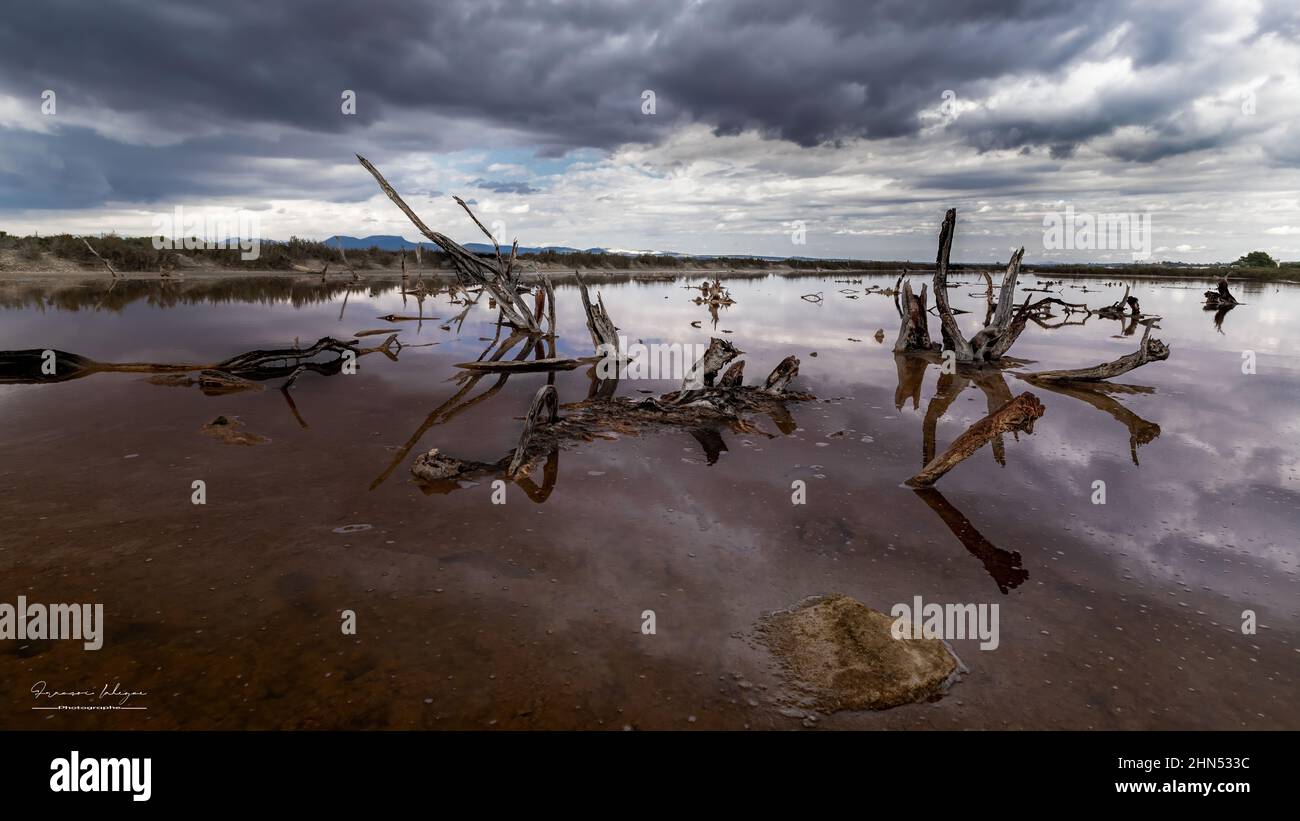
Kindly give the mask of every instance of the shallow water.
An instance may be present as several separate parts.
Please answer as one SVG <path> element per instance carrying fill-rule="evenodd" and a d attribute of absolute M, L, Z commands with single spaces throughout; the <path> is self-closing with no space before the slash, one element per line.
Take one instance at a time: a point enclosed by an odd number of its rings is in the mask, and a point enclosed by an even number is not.
<path fill-rule="evenodd" d="M 1141 282 L 1134 290 L 1173 355 L 1114 380 L 1144 390 L 1065 394 L 1027 385 L 1016 372 L 1087 366 L 1136 350 L 1141 333 L 1100 318 L 1051 330 L 1031 324 L 1010 353 L 1029 364 L 971 378 L 890 353 L 899 325 L 892 299 L 860 291 L 894 278 L 837 276 L 727 280 L 736 303 L 713 318 L 679 282 L 603 282 L 597 286 L 612 317 L 631 341 L 704 344 L 715 334 L 743 348 L 751 385 L 790 353 L 802 360 L 796 384 L 819 401 L 789 404 L 789 418 L 755 420 L 762 433 L 664 433 L 600 440 L 562 451 L 496 506 L 489 482 L 428 494 L 409 475 L 410 460 L 433 447 L 460 458 L 495 462 L 515 445 L 524 412 L 546 373 L 480 378 L 459 399 L 455 363 L 478 359 L 497 332 L 485 299 L 457 326 L 446 295 L 424 301 L 425 323 L 400 322 L 402 342 L 439 344 L 362 356 L 357 374 L 301 374 L 288 400 L 277 388 L 219 396 L 150 382 L 144 374 L 103 373 L 55 384 L 0 384 L 0 602 L 103 602 L 107 627 L 103 650 L 65 641 L 0 642 L 0 719 L 5 727 L 646 728 L 1299 728 L 1300 624 L 1296 528 L 1300 520 L 1300 287 L 1234 285 L 1244 303 L 1216 322 L 1200 305 L 1205 282 Z M 280 282 L 92 284 L 52 295 L 34 288 L 0 298 L 0 349 L 59 349 L 102 361 L 215 362 L 245 351 L 388 327 L 378 316 L 417 312 L 390 284 L 356 291 Z M 974 639 L 951 642 L 970 672 L 941 700 L 886 710 L 802 718 L 752 627 L 763 614 L 823 592 L 841 592 L 880 610 L 911 601 L 1000 604 L 1000 647 L 982 652 Z M 922 494 L 901 483 L 993 405 L 1031 389 L 1047 408 L 1032 432 L 982 450 Z M 137 711 L 33 711 L 35 682 L 54 688 L 147 690 Z M 559 285 L 560 355 L 588 355 L 591 348 L 576 289 Z M 250 448 L 221 442 L 200 430 L 220 414 L 271 441 Z M 1123 287 L 1069 279 L 1058 296 L 1099 306 L 1118 300 Z M 968 335 L 984 315 L 982 279 L 951 291 Z M 593 382 L 586 368 L 554 375 L 561 403 L 585 399 Z M 619 394 L 675 389 L 674 381 L 620 381 Z M 790 503 L 794 480 L 807 482 L 807 505 Z M 341 611 L 356 612 L 357 635 L 342 634 Z M 1258 634 L 1242 634 L 1243 610 L 1258 614 Z M 194 480 L 206 482 L 207 504 L 191 504 Z M 656 634 L 642 634 L 642 611 L 655 610 Z M 1106 505 L 1092 504 L 1096 480 L 1106 482 Z M 1255 352 L 1256 373 L 1243 374 L 1243 351 Z"/>

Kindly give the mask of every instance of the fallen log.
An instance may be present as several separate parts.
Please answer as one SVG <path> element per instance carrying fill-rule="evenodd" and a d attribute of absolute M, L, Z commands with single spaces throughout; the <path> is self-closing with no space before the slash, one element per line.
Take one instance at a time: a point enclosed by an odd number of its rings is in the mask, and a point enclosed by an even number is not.
<path fill-rule="evenodd" d="M 907 485 L 914 487 L 929 487 L 958 464 L 975 453 L 987 442 L 1002 433 L 1020 431 L 1032 434 L 1033 422 L 1042 416 L 1045 410 L 1042 404 L 1032 393 L 1025 392 L 975 423 L 949 446 L 945 452 L 934 458 L 918 473 L 906 481 Z"/>
<path fill-rule="evenodd" d="M 412 474 L 423 482 L 452 483 L 499 473 L 517 481 L 528 475 L 533 465 L 562 447 L 618 434 L 637 435 L 646 431 L 671 429 L 689 432 L 725 428 L 747 433 L 757 430 L 747 419 L 751 415 L 769 414 L 784 431 L 788 417 L 786 401 L 813 401 L 812 395 L 788 390 L 788 384 L 798 373 L 798 360 L 788 356 L 765 381 L 763 386 L 718 386 L 683 392 L 673 391 L 657 398 L 593 397 L 563 407 L 564 416 L 552 411 L 553 386 L 544 386 L 533 399 L 519 445 L 503 458 L 492 463 L 463 460 L 443 454 L 436 448 L 416 458 L 411 467 Z M 690 401 L 680 402 L 682 393 L 691 393 Z"/>
<path fill-rule="evenodd" d="M 183 374 L 200 371 L 200 378 L 172 380 L 163 384 L 205 384 L 205 379 L 213 388 L 226 377 L 258 381 L 288 376 L 300 367 L 324 374 L 339 373 L 349 353 L 356 357 L 375 352 L 391 353 L 392 345 L 400 346 L 395 333 L 379 345 L 360 349 L 355 343 L 324 337 L 308 348 L 287 348 L 249 351 L 216 363 L 101 362 L 63 351 L 36 349 L 0 352 L 0 384 L 22 384 L 66 381 L 104 372 L 161 374 Z M 335 358 L 324 361 L 313 361 L 323 354 L 336 354 Z M 47 363 L 53 361 L 51 374 Z"/>
<path fill-rule="evenodd" d="M 1114 361 L 1080 369 L 1037 372 L 1027 374 L 1026 378 L 1033 380 L 1050 381 L 1099 381 L 1121 375 L 1150 362 L 1167 360 L 1171 349 L 1160 340 L 1151 338 L 1152 323 L 1147 323 L 1145 331 L 1137 351 L 1119 358 Z"/>
<path fill-rule="evenodd" d="M 556 371 L 569 371 L 586 364 L 601 361 L 603 357 L 593 356 L 578 358 L 550 358 L 516 361 L 509 360 L 501 361 L 482 361 L 458 363 L 454 367 L 477 372 L 510 373 Z"/>

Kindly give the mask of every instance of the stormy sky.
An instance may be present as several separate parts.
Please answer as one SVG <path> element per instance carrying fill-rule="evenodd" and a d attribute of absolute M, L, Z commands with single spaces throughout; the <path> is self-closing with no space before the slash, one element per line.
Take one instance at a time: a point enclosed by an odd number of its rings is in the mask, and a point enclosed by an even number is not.
<path fill-rule="evenodd" d="M 466 242 L 480 238 L 450 196 L 472 199 L 482 220 L 521 244 L 888 259 L 933 259 L 938 222 L 947 206 L 960 209 L 955 259 L 1004 262 L 1013 246 L 1025 245 L 1027 261 L 1131 261 L 1131 251 L 1045 248 L 1044 216 L 1061 212 L 1150 214 L 1152 260 L 1225 261 L 1259 248 L 1285 259 L 1300 259 L 1300 9 L 1293 0 L 1203 2 L 1010 0 L 503 2 L 480 0 L 325 2 L 89 0 L 15 0 L 0 15 L 0 231 L 150 234 L 155 215 L 177 207 L 216 214 L 251 210 L 264 237 L 396 234 L 419 236 L 353 158 L 359 152 L 375 163 L 429 224 Z M 346 91 L 355 93 L 355 114 L 343 111 Z"/>

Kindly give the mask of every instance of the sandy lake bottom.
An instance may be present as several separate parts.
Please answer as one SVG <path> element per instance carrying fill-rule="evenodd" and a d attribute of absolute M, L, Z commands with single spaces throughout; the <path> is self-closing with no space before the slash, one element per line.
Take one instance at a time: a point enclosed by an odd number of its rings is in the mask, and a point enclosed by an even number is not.
<path fill-rule="evenodd" d="M 490 482 L 428 494 L 410 476 L 411 459 L 433 447 L 460 458 L 494 462 L 510 451 L 543 372 L 456 382 L 456 363 L 479 359 L 497 331 L 485 302 L 448 327 L 462 308 L 443 295 L 424 300 L 425 322 L 395 322 L 407 347 L 395 358 L 366 354 L 355 374 L 302 374 L 287 399 L 276 387 L 217 396 L 116 372 L 48 384 L 0 384 L 0 601 L 103 602 L 106 640 L 98 652 L 67 641 L 0 642 L 0 726 L 15 728 L 639 728 L 927 728 L 1300 729 L 1300 538 L 1300 287 L 1233 284 L 1244 304 L 1218 319 L 1200 306 L 1204 282 L 1139 282 L 1134 290 L 1173 355 L 1114 380 L 1141 389 L 1075 394 L 1028 386 L 1016 373 L 1091 365 L 1137 349 L 1123 322 L 1096 318 L 1050 330 L 1031 324 L 1010 353 L 1030 363 L 971 378 L 890 353 L 899 324 L 891 298 L 861 292 L 894 276 L 727 279 L 736 303 L 712 318 L 677 281 L 596 284 L 619 329 L 632 341 L 703 344 L 716 334 L 742 348 L 750 384 L 791 353 L 802 361 L 795 385 L 818 400 L 788 405 L 789 417 L 754 419 L 759 432 L 670 432 L 589 442 L 558 452 L 527 488 L 508 483 L 503 504 L 493 504 Z M 351 291 L 309 283 L 170 284 L 126 281 L 108 296 L 101 280 L 52 296 L 33 288 L 0 302 L 0 350 L 59 349 L 100 361 L 215 362 L 245 351 L 388 327 L 378 316 L 418 311 L 391 283 Z M 881 611 L 921 595 L 926 601 L 999 604 L 1000 646 L 985 652 L 974 639 L 951 642 L 969 672 L 940 699 L 878 711 L 813 714 L 801 710 L 753 628 L 764 614 L 821 593 L 842 593 Z M 1047 408 L 1032 432 L 983 449 L 924 493 L 901 483 L 1002 397 L 1032 390 Z M 34 711 L 33 685 L 72 690 L 121 684 L 144 711 Z M 559 285 L 559 355 L 591 354 L 576 289 Z M 968 334 L 983 316 L 983 283 L 966 274 L 952 295 Z M 1123 287 L 1071 278 L 1057 295 L 1097 307 L 1118 300 Z M 230 445 L 200 430 L 219 415 L 268 440 L 255 446 Z M 593 381 L 585 367 L 554 375 L 561 404 L 586 398 Z M 622 380 L 616 390 L 631 397 L 677 388 L 672 380 Z M 356 612 L 356 636 L 340 630 L 342 610 Z M 795 479 L 807 483 L 807 504 L 790 503 Z M 193 481 L 206 483 L 206 505 L 191 504 Z M 1258 632 L 1242 634 L 1244 610 L 1257 614 Z M 643 611 L 655 611 L 656 633 L 642 634 Z M 1093 504 L 1095 481 L 1105 482 L 1106 504 Z M 1244 351 L 1254 352 L 1255 373 L 1242 373 Z"/>

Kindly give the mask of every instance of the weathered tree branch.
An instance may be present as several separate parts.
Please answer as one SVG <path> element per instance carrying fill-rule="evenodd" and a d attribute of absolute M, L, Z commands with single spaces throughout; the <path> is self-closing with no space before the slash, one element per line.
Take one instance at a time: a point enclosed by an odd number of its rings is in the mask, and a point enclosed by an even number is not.
<path fill-rule="evenodd" d="M 575 270 L 574 275 L 578 283 L 589 330 L 593 344 L 598 353 L 603 353 L 600 347 L 605 346 L 617 356 L 620 350 L 616 327 L 607 312 L 599 293 L 595 305 L 591 302 L 586 284 Z"/>
<path fill-rule="evenodd" d="M 756 430 L 745 418 L 755 414 L 771 414 L 783 431 L 793 430 L 784 402 L 812 400 L 812 395 L 788 391 L 789 382 L 798 374 L 798 360 L 789 356 L 767 378 L 763 386 L 718 386 L 691 391 L 671 392 L 657 398 L 595 397 L 565 406 L 566 414 L 552 419 L 549 402 L 554 389 L 547 385 L 534 398 L 519 445 L 508 456 L 496 462 L 472 462 L 448 456 L 435 449 L 417 458 L 411 468 L 413 474 L 424 482 L 445 482 L 502 472 L 516 481 L 530 472 L 530 466 L 569 443 L 590 441 L 611 433 L 636 434 L 651 430 L 676 429 L 694 433 L 726 427 L 742 431 Z M 718 449 L 714 437 L 706 437 L 710 443 L 705 449 Z M 678 401 L 684 392 L 692 395 L 689 402 Z M 553 420 L 548 424 L 538 423 L 544 414 Z"/>
<path fill-rule="evenodd" d="M 919 296 L 912 293 L 910 281 L 903 282 L 900 310 L 901 319 L 899 335 L 893 349 L 895 353 L 922 350 L 932 350 L 936 348 L 930 337 L 928 329 L 927 300 L 927 285 L 923 284 Z"/>
<path fill-rule="evenodd" d="M 474 254 L 450 238 L 429 228 L 413 211 L 373 165 L 363 157 L 357 155 L 358 160 L 373 176 L 381 189 L 397 205 L 420 232 L 443 249 L 452 262 L 456 271 L 467 279 L 481 286 L 492 295 L 506 321 L 515 326 L 532 333 L 540 333 L 540 328 L 519 293 L 513 278 L 500 263 L 499 245 L 497 252 L 498 265 L 494 265 Z M 476 224 L 491 236 L 474 217 Z M 458 199 L 468 212 L 468 207 Z"/>
<path fill-rule="evenodd" d="M 941 227 L 933 286 L 936 305 L 940 317 L 943 348 L 954 351 L 958 361 L 965 362 L 973 361 L 973 353 L 970 343 L 964 338 L 949 304 L 947 279 L 951 247 L 955 230 L 956 209 L 948 209 Z"/>
<path fill-rule="evenodd" d="M 911 487 L 926 487 L 932 485 L 955 466 L 976 452 L 986 443 L 1004 432 L 1021 431 L 1032 433 L 1033 422 L 1044 414 L 1044 407 L 1032 393 L 1026 392 L 1008 402 L 1000 408 L 975 423 L 952 443 L 945 452 L 933 459 L 918 473 L 905 482 Z"/>
<path fill-rule="evenodd" d="M 110 272 L 111 276 L 115 279 L 121 276 L 106 259 L 97 252 L 83 236 L 82 241 L 91 253 L 105 265 Z"/>
<path fill-rule="evenodd" d="M 545 414 L 545 423 L 549 425 L 558 422 L 558 396 L 555 386 L 547 384 L 541 387 L 537 392 L 526 416 L 523 429 L 519 441 L 507 470 L 507 475 L 513 477 L 519 471 L 536 427 L 542 419 L 542 415 Z"/>
<path fill-rule="evenodd" d="M 1086 368 L 1070 370 L 1057 370 L 1031 373 L 1026 376 L 1031 380 L 1052 381 L 1098 381 L 1121 375 L 1150 362 L 1167 360 L 1171 349 L 1160 340 L 1151 338 L 1152 323 L 1148 323 L 1138 350 L 1113 361 Z"/>

